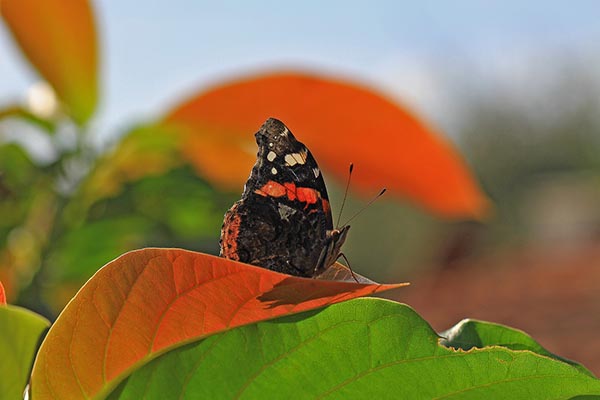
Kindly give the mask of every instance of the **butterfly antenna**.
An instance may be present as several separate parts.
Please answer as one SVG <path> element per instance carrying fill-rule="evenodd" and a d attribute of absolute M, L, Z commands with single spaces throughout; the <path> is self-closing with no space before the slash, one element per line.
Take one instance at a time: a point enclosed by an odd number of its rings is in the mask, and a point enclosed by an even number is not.
<path fill-rule="evenodd" d="M 385 193 L 387 189 L 385 188 L 384 188 L 375 196 L 363 207 L 357 212 L 344 224 L 342 225 L 344 226 L 348 225 L 350 222 L 364 211 L 374 202 L 379 198 Z"/>
<path fill-rule="evenodd" d="M 342 203 L 340 209 L 337 219 L 336 229 L 340 228 L 339 227 L 339 222 L 341 218 L 342 212 L 346 201 L 350 183 L 353 169 L 353 163 L 350 163 L 348 176 L 347 183 L 346 185 Z"/>

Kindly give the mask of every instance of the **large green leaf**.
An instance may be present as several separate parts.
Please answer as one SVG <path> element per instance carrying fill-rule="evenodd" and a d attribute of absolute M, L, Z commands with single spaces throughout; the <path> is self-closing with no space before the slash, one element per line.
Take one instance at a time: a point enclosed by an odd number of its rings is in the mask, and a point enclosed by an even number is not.
<path fill-rule="evenodd" d="M 235 329 L 180 348 L 164 355 L 135 372 L 111 395 L 111 399 L 206 399 L 319 398 L 345 399 L 354 398 L 378 398 L 424 399 L 439 398 L 482 399 L 491 398 L 564 399 L 583 394 L 600 394 L 600 381 L 566 363 L 526 350 L 513 350 L 497 346 L 466 351 L 445 347 L 430 326 L 408 306 L 379 299 L 359 299 L 331 306 L 319 311 L 313 311 Z"/>
<path fill-rule="evenodd" d="M 536 341 L 524 332 L 513 328 L 494 323 L 469 319 L 465 319 L 450 329 L 440 334 L 442 337 L 441 343 L 449 347 L 453 347 L 458 349 L 469 350 L 474 347 L 499 346 L 505 347 L 514 350 L 529 350 L 543 356 L 551 357 L 570 364 L 577 368 L 584 373 L 593 376 L 591 372 L 581 365 L 577 363 L 554 354 L 545 349 Z"/>
<path fill-rule="evenodd" d="M 40 336 L 45 329 L 49 326 L 49 322 L 44 318 L 21 307 L 0 305 L 0 398 L 9 400 L 22 398 Z"/>

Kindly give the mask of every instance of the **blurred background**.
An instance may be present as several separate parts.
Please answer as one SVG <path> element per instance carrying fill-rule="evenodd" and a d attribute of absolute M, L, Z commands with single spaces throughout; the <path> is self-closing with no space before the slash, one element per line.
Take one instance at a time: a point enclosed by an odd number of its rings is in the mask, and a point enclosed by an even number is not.
<path fill-rule="evenodd" d="M 0 276 L 11 301 L 54 318 L 81 285 L 102 265 L 128 250 L 147 246 L 180 247 L 216 254 L 223 214 L 241 194 L 240 190 L 220 190 L 177 157 L 141 158 L 127 168 L 127 179 L 115 179 L 115 159 L 124 166 L 131 154 L 173 146 L 168 140 L 149 140 L 156 128 L 150 122 L 185 98 L 223 81 L 251 73 L 290 68 L 320 72 L 362 83 L 411 110 L 457 148 L 493 205 L 488 219 L 447 218 L 428 211 L 414 202 L 383 197 L 354 221 L 344 250 L 355 271 L 381 282 L 411 281 L 413 285 L 390 296 L 414 307 L 437 330 L 445 330 L 463 318 L 479 318 L 523 329 L 551 351 L 580 362 L 598 374 L 600 370 L 600 254 L 600 7 L 596 1 L 561 2 L 475 1 L 439 2 L 303 2 L 291 5 L 274 2 L 180 2 L 176 5 L 155 1 L 139 4 L 98 0 L 91 4 L 97 30 L 100 102 L 93 118 L 83 125 L 57 112 L 57 95 L 26 61 L 4 22 L 0 35 Z M 339 209 L 344 180 L 326 174 L 334 212 Z M 351 216 L 366 200 L 351 193 L 344 215 Z"/>

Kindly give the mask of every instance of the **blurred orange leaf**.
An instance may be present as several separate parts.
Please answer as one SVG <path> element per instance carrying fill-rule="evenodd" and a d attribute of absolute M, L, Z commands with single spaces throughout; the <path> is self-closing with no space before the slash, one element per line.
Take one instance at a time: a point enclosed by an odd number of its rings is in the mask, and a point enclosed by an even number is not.
<path fill-rule="evenodd" d="M 0 305 L 6 305 L 7 303 L 5 291 L 1 281 L 0 282 Z"/>
<path fill-rule="evenodd" d="M 356 167 L 353 182 L 361 192 L 371 195 L 385 185 L 394 195 L 408 197 L 432 211 L 446 217 L 481 217 L 485 212 L 487 201 L 461 158 L 450 144 L 424 123 L 402 107 L 370 89 L 353 83 L 300 73 L 275 73 L 245 79 L 220 86 L 191 98 L 173 109 L 165 118 L 165 123 L 176 126 L 183 135 L 183 152 L 194 164 L 201 174 L 216 184 L 226 188 L 239 188 L 246 179 L 253 164 L 256 152 L 253 134 L 268 117 L 280 118 L 311 150 L 320 164 L 343 181 L 346 177 L 349 163 L 353 161 Z"/>
<path fill-rule="evenodd" d="M 98 90 L 97 78 L 98 70 L 98 48 L 93 11 L 87 0 L 44 1 L 35 0 L 3 0 L 0 4 L 0 11 L 15 40 L 24 54 L 41 75 L 50 83 L 66 107 L 69 114 L 79 123 L 84 123 L 91 117 L 97 104 Z"/>
<path fill-rule="evenodd" d="M 66 307 L 50 330 L 41 347 L 34 365 L 31 383 L 32 397 L 36 399 L 67 398 L 104 398 L 123 379 L 130 373 L 164 352 L 218 332 L 259 321 L 296 313 L 402 286 L 325 281 L 295 277 L 213 256 L 177 249 L 145 249 L 128 253 L 106 265 L 93 276 Z"/>

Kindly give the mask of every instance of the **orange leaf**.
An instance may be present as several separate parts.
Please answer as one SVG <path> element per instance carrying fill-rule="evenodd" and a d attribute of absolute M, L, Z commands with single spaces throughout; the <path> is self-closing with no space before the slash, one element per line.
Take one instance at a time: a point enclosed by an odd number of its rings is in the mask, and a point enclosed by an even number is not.
<path fill-rule="evenodd" d="M 0 11 L 14 38 L 27 58 L 38 71 L 53 87 L 73 118 L 81 124 L 90 118 L 96 107 L 98 92 L 97 82 L 98 54 L 96 33 L 93 12 L 87 0 L 42 1 L 38 0 L 3 0 L 0 4 Z"/>
<path fill-rule="evenodd" d="M 8 304 L 7 303 L 6 296 L 4 288 L 1 281 L 0 282 L 0 306 Z"/>
<path fill-rule="evenodd" d="M 259 321 L 296 313 L 401 286 L 324 281 L 295 277 L 209 255 L 176 249 L 145 249 L 128 253 L 106 265 L 93 276 L 66 307 L 50 330 L 41 347 L 34 365 L 31 383 L 32 397 L 36 399 L 67 398 L 103 398 L 132 371 L 168 350 L 215 333 Z"/>
<path fill-rule="evenodd" d="M 363 193 L 371 195 L 383 187 L 387 187 L 393 195 L 406 196 L 440 215 L 449 217 L 482 216 L 487 205 L 486 197 L 482 194 L 461 158 L 447 141 L 402 107 L 372 90 L 353 83 L 300 73 L 276 73 L 249 78 L 214 88 L 179 105 L 166 116 L 165 122 L 178 127 L 183 134 L 183 152 L 195 165 L 202 175 L 225 188 L 239 188 L 246 179 L 253 164 L 256 152 L 253 134 L 268 117 L 280 118 L 299 139 L 307 144 L 320 164 L 333 173 L 342 181 L 346 179 L 349 162 L 354 162 L 356 167 L 353 182 Z"/>

